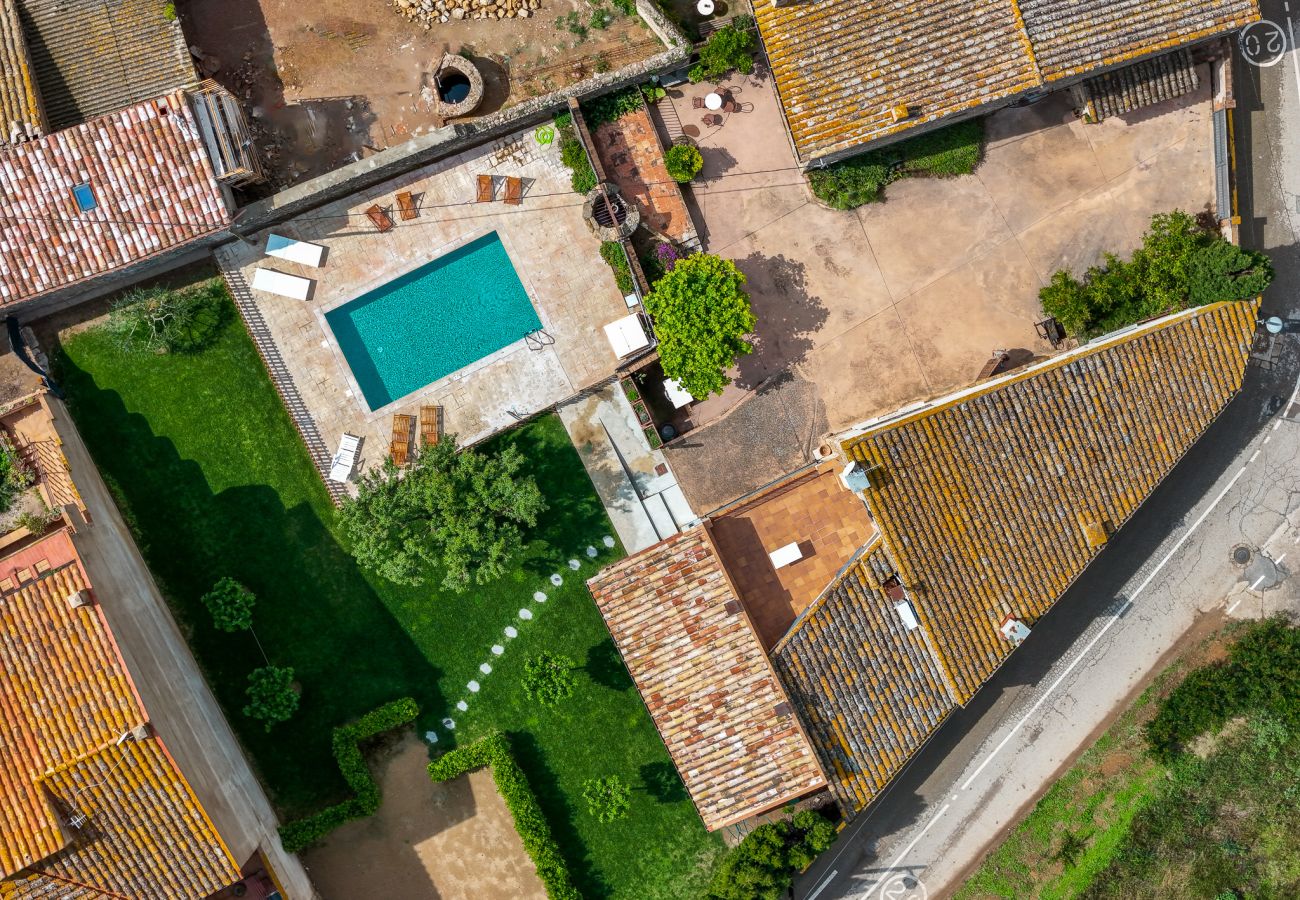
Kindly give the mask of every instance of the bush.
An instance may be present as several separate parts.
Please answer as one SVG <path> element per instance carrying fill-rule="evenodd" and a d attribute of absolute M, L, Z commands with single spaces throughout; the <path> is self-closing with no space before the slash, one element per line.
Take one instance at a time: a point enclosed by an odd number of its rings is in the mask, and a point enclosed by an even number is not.
<path fill-rule="evenodd" d="M 698 399 L 720 392 L 730 380 L 726 374 L 738 356 L 752 352 L 752 345 L 743 337 L 753 332 L 756 322 L 747 293 L 743 289 L 746 279 L 732 261 L 701 253 L 696 253 L 677 262 L 670 271 L 657 281 L 644 302 L 646 310 L 654 318 L 663 370 L 668 378 L 676 379 L 684 389 Z"/>
<path fill-rule="evenodd" d="M 633 86 L 597 97 L 582 104 L 582 111 L 589 128 L 594 130 L 600 125 L 616 121 L 624 115 L 642 107 L 642 97 L 641 88 Z"/>
<path fill-rule="evenodd" d="M 622 244 L 617 241 L 605 241 L 601 243 L 600 253 L 602 258 L 611 269 L 614 275 L 618 289 L 626 296 L 634 292 L 634 284 L 630 268 Z"/>
<path fill-rule="evenodd" d="M 661 86 L 655 83 L 646 83 L 641 86 L 641 90 L 644 98 L 647 103 L 653 104 L 658 102 L 666 97 L 667 91 Z"/>
<path fill-rule="evenodd" d="M 794 873 L 805 868 L 834 842 L 835 830 L 833 824 L 817 812 L 804 810 L 790 819 L 759 825 L 723 858 L 710 884 L 706 900 L 779 900 L 792 883 Z"/>
<path fill-rule="evenodd" d="M 581 895 L 573 883 L 566 861 L 526 777 L 515 760 L 506 737 L 498 733 L 489 735 L 471 745 L 452 750 L 430 763 L 428 771 L 434 781 L 448 781 L 475 769 L 490 767 L 498 791 L 510 812 L 516 829 L 551 900 L 581 900 Z"/>
<path fill-rule="evenodd" d="M 341 774 L 355 796 L 311 816 L 282 825 L 278 830 L 286 851 L 296 853 L 317 842 L 347 821 L 371 815 L 378 810 L 382 796 L 366 762 L 361 747 L 362 742 L 381 734 L 412 723 L 419 716 L 419 707 L 412 698 L 403 698 L 384 705 L 368 713 L 355 722 L 333 729 L 332 749 Z"/>
<path fill-rule="evenodd" d="M 584 148 L 574 129 L 571 112 L 563 112 L 553 119 L 560 136 L 561 162 L 571 171 L 571 186 L 576 193 L 585 194 L 594 189 L 597 183 L 596 174 Z"/>
<path fill-rule="evenodd" d="M 293 685 L 294 670 L 290 667 L 267 666 L 254 670 L 250 675 L 246 694 L 249 701 L 243 710 L 245 715 L 262 720 L 268 733 L 275 725 L 292 717 L 299 705 L 299 696 Z"/>
<path fill-rule="evenodd" d="M 630 808 L 630 787 L 615 775 L 592 779 L 588 779 L 584 782 L 583 797 L 588 807 L 590 814 L 603 824 L 608 824 L 627 815 Z"/>
<path fill-rule="evenodd" d="M 44 534 L 53 524 L 61 519 L 61 513 L 46 506 L 42 502 L 42 508 L 38 511 L 26 511 L 18 515 L 14 521 L 14 525 L 19 528 L 25 528 L 33 534 L 38 535 Z"/>
<path fill-rule="evenodd" d="M 0 438 L 0 512 L 7 512 L 12 506 L 17 497 L 34 483 L 34 476 L 17 451 L 6 439 Z"/>
<path fill-rule="evenodd" d="M 903 177 L 949 177 L 974 173 L 982 157 L 984 128 L 982 119 L 972 119 L 898 142 L 809 172 L 810 187 L 818 199 L 835 209 L 847 210 L 879 200 L 883 189 L 890 183 Z"/>
<path fill-rule="evenodd" d="M 713 33 L 700 51 L 700 61 L 689 70 L 689 80 L 694 83 L 719 79 L 733 71 L 749 75 L 753 70 L 754 58 L 758 43 L 753 27 L 753 19 L 748 16 L 737 16 L 730 24 Z"/>
<path fill-rule="evenodd" d="M 132 289 L 113 302 L 105 327 L 123 351 L 175 352 L 197 352 L 211 343 L 224 323 L 229 310 L 229 304 L 224 285 L 219 279 L 213 279 L 201 285 L 175 290 L 159 286 Z"/>
<path fill-rule="evenodd" d="M 244 586 L 232 578 L 224 577 L 214 585 L 213 589 L 202 596 L 202 601 L 211 614 L 215 627 L 225 632 L 236 632 L 251 628 L 253 609 L 255 605 L 255 595 Z"/>
<path fill-rule="evenodd" d="M 695 147 L 688 144 L 677 144 L 668 149 L 664 157 L 665 166 L 670 176 L 679 183 L 687 183 L 693 180 L 703 168 L 703 159 L 699 150 Z"/>
<path fill-rule="evenodd" d="M 576 679 L 574 674 L 575 664 L 570 657 L 546 651 L 537 654 L 525 662 L 522 685 L 525 696 L 547 707 L 554 706 L 574 693 Z"/>
<path fill-rule="evenodd" d="M 1223 300 L 1241 300 L 1259 295 L 1271 282 L 1275 274 L 1271 262 L 1264 253 L 1243 249 L 1222 239 L 1200 249 L 1192 256 L 1188 272 L 1190 300 L 1195 306 Z"/>

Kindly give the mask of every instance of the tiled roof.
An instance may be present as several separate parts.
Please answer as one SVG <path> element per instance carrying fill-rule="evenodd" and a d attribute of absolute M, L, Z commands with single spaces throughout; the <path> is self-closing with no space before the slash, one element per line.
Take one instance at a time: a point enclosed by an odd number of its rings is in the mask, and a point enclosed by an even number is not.
<path fill-rule="evenodd" d="M 1071 88 L 1081 114 L 1095 123 L 1189 93 L 1198 87 L 1199 79 L 1189 50 L 1183 48 L 1090 78 Z"/>
<path fill-rule="evenodd" d="M 159 897 L 205 897 L 238 879 L 238 869 L 158 737 L 121 738 L 148 720 L 97 604 L 73 607 L 67 598 L 90 587 L 66 532 L 62 530 L 0 563 L 0 675 L 0 785 L 5 799 L 0 816 L 0 898 L 74 896 L 69 885 L 93 887 L 96 896 Z M 87 818 L 78 828 L 71 822 L 78 812 Z"/>
<path fill-rule="evenodd" d="M 0 0 L 0 145 L 36 136 L 45 129 L 34 75 L 15 0 Z"/>
<path fill-rule="evenodd" d="M 772 652 L 773 663 L 801 713 L 838 801 L 845 810 L 861 809 L 878 794 L 956 705 L 934 652 L 923 629 L 907 630 L 881 586 L 895 571 L 882 548 L 878 545 L 853 564 L 804 614 Z"/>
<path fill-rule="evenodd" d="M 825 785 L 825 778 L 712 545 L 704 524 L 607 568 L 588 583 L 628 669 L 707 828 L 714 830 Z"/>
<path fill-rule="evenodd" d="M 1257 0 L 1020 0 L 1020 9 L 1042 76 L 1049 82 L 1134 59 L 1236 29 L 1261 18 Z"/>
<path fill-rule="evenodd" d="M 230 216 L 184 94 L 176 93 L 22 144 L 0 149 L 0 304 L 23 299 L 109 271 L 222 228 Z M 82 213 L 73 198 L 73 187 L 88 182 L 98 207 Z"/>
<path fill-rule="evenodd" d="M 1169 472 L 1241 386 L 1254 321 L 1255 304 L 1240 301 L 1197 309 L 971 390 L 842 442 L 847 456 L 875 469 L 865 496 L 919 618 L 934 643 L 959 702 L 965 703 L 1012 650 L 996 629 L 1008 613 L 1033 622 L 1047 610 L 1099 551 L 1107 533 L 1121 525 Z"/>
<path fill-rule="evenodd" d="M 1008 98 L 1051 81 L 1139 57 L 1232 30 L 1260 17 L 1256 0 L 944 0 L 918 4 L 879 0 L 797 0 L 779 7 L 767 0 L 755 4 L 755 14 L 798 156 L 804 160 L 824 156 Z M 896 120 L 890 109 L 905 105 L 907 117 Z"/>
<path fill-rule="evenodd" d="M 47 120 L 52 130 L 65 128 L 154 97 L 173 92 L 198 80 L 179 21 L 167 21 L 162 1 L 147 0 L 18 0 Z"/>

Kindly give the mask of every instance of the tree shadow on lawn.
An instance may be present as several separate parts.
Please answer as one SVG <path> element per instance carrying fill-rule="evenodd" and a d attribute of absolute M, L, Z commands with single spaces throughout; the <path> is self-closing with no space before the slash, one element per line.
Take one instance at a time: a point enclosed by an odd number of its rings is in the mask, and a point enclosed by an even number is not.
<path fill-rule="evenodd" d="M 643 790 L 660 803 L 677 803 L 687 800 L 688 796 L 681 778 L 672 763 L 662 761 L 641 765 L 639 771 Z"/>
<path fill-rule="evenodd" d="M 309 502 L 286 508 L 276 490 L 268 486 L 236 486 L 213 494 L 199 462 L 180 458 L 172 439 L 155 434 L 145 416 L 128 411 L 118 391 L 102 388 L 64 353 L 58 353 L 59 369 L 76 423 L 178 621 L 225 714 L 283 816 L 291 819 L 345 798 L 348 793 L 331 753 L 331 730 L 390 700 L 411 695 L 419 704 L 425 721 L 444 716 L 448 704 L 437 688 L 441 672 L 429 662 L 391 614 Z M 292 666 L 302 689 L 301 707 L 293 718 L 268 732 L 243 714 L 248 673 L 265 663 L 252 634 L 217 632 L 200 598 L 218 578 L 229 575 L 247 585 L 257 596 L 252 625 L 272 664 Z M 322 483 L 312 485 L 326 505 Z"/>
<path fill-rule="evenodd" d="M 583 668 L 594 683 L 617 692 L 625 692 L 632 688 L 634 684 L 612 639 L 607 639 L 589 648 L 587 655 L 586 662 Z"/>

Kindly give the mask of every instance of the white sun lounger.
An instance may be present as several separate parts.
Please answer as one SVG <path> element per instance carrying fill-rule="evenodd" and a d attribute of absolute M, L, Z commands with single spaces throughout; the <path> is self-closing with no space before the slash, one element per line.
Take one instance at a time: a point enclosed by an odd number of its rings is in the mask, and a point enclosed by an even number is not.
<path fill-rule="evenodd" d="M 290 238 L 273 233 L 268 235 L 266 245 L 266 253 L 271 256 L 313 267 L 321 266 L 326 248 L 322 245 Z"/>
<path fill-rule="evenodd" d="M 354 469 L 356 462 L 356 454 L 361 439 L 357 436 L 345 433 L 341 439 L 339 448 L 333 458 L 329 475 L 330 480 L 337 482 L 346 482 Z"/>
<path fill-rule="evenodd" d="M 255 271 L 252 283 L 253 289 L 301 300 L 307 300 L 314 282 L 310 279 L 259 267 Z"/>

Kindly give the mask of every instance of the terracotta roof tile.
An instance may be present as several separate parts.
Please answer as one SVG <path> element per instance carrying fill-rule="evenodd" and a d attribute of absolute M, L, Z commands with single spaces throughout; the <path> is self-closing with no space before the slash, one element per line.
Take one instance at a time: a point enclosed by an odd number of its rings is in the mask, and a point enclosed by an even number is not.
<path fill-rule="evenodd" d="M 706 827 L 714 830 L 825 785 L 826 781 L 793 713 L 778 714 L 776 706 L 788 700 L 741 606 L 726 607 L 737 598 L 704 526 L 698 526 L 608 568 L 588 582 L 595 601 Z"/>
<path fill-rule="evenodd" d="M 28 298 L 111 270 L 223 228 L 230 214 L 183 92 L 140 104 L 37 140 L 0 149 L 0 304 Z M 88 212 L 79 211 L 71 190 L 81 183 L 89 183 L 98 207 Z"/>

